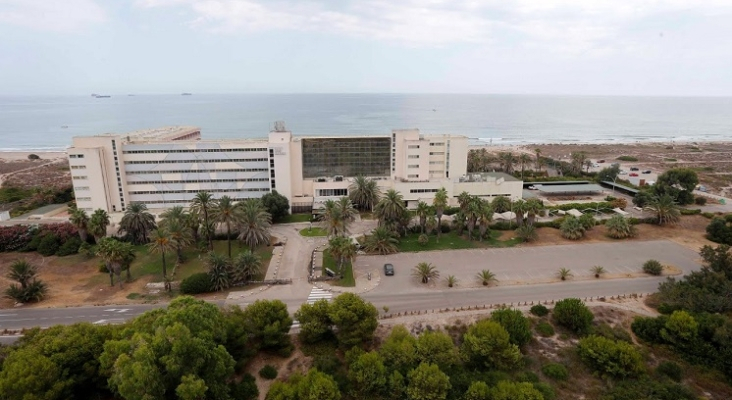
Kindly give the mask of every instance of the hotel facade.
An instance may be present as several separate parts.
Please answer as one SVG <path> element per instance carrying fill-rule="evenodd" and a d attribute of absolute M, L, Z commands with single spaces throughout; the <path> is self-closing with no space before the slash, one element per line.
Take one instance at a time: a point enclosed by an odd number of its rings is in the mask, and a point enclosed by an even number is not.
<path fill-rule="evenodd" d="M 458 135 L 424 135 L 416 129 L 392 131 L 391 135 L 302 137 L 294 136 L 279 121 L 265 139 L 202 140 L 200 128 L 193 127 L 170 127 L 119 134 L 106 134 L 73 138 L 68 154 L 77 206 L 89 212 L 99 208 L 111 213 L 123 212 L 132 202 L 145 203 L 154 214 L 177 205 L 187 206 L 199 191 L 208 191 L 217 198 L 226 195 L 236 200 L 260 197 L 274 189 L 290 200 L 291 212 L 317 211 L 326 200 L 347 196 L 354 177 L 361 175 L 376 180 L 381 190 L 395 189 L 402 194 L 408 208 L 415 208 L 419 200 L 431 203 L 435 193 L 442 187 L 446 189 L 452 205 L 457 204 L 457 196 L 464 191 L 487 199 L 501 195 L 517 199 L 522 197 L 522 182 L 506 174 L 467 174 L 468 137 Z"/>

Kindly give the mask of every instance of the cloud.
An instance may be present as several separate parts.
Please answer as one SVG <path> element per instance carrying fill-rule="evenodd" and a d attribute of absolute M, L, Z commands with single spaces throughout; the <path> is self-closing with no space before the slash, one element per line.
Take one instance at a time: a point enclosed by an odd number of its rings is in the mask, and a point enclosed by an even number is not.
<path fill-rule="evenodd" d="M 632 34 L 642 22 L 672 15 L 697 17 L 729 15 L 732 10 L 732 3 L 727 0 L 650 0 L 642 2 L 618 0 L 519 0 L 512 2 L 499 0 L 341 0 L 330 2 L 323 1 L 267 0 L 137 0 L 135 5 L 145 8 L 168 7 L 188 7 L 196 16 L 188 22 L 194 28 L 222 34 L 279 30 L 323 32 L 422 47 L 438 47 L 463 43 L 487 45 L 498 44 L 553 51 L 563 54 L 607 54 L 617 51 L 638 51 L 639 46 Z"/>
<path fill-rule="evenodd" d="M 77 31 L 88 25 L 98 24 L 106 21 L 106 15 L 103 9 L 92 0 L 0 0 L 0 24 L 6 24 L 25 27 L 37 30 L 62 32 Z"/>

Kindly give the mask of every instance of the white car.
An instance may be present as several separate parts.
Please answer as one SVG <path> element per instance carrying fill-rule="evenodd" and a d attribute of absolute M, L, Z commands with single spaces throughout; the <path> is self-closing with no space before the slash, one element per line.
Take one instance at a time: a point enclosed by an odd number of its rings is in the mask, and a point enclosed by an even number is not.
<path fill-rule="evenodd" d="M 625 171 L 621 171 L 620 170 L 619 175 L 626 175 L 629 174 Z"/>

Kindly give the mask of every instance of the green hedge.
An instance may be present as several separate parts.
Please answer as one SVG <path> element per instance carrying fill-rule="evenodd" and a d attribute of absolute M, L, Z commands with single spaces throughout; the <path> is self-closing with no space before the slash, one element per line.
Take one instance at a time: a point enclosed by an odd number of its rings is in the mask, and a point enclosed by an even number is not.
<path fill-rule="evenodd" d="M 680 211 L 681 215 L 694 215 L 701 214 L 702 211 L 699 209 L 690 209 L 680 208 Z"/>
<path fill-rule="evenodd" d="M 206 273 L 201 272 L 192 275 L 184 279 L 181 283 L 180 287 L 181 293 L 186 294 L 195 294 L 206 293 L 211 291 L 211 281 L 209 275 Z"/>
<path fill-rule="evenodd" d="M 548 209 L 558 210 L 562 210 L 567 211 L 567 210 L 576 209 L 580 211 L 591 209 L 599 209 L 601 210 L 606 209 L 609 211 L 613 209 L 611 202 L 592 202 L 588 203 L 570 203 L 552 207 Z"/>
<path fill-rule="evenodd" d="M 617 157 L 616 160 L 632 162 L 637 162 L 638 160 L 638 158 L 631 156 L 619 156 L 621 157 Z"/>

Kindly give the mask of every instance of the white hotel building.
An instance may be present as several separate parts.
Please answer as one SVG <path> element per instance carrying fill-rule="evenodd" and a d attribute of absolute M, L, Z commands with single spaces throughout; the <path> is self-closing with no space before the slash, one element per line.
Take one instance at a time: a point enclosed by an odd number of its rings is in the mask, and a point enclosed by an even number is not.
<path fill-rule="evenodd" d="M 297 137 L 285 129 L 283 123 L 277 123 L 266 139 L 238 139 L 202 140 L 199 127 L 170 127 L 133 132 L 126 134 L 106 134 L 74 138 L 68 154 L 77 206 L 89 212 L 101 208 L 110 213 L 122 212 L 133 202 L 144 203 L 155 213 L 176 205 L 187 206 L 198 191 L 209 191 L 217 198 L 226 195 L 235 199 L 258 198 L 274 189 L 289 199 L 293 212 L 307 212 L 318 208 L 326 199 L 346 196 L 354 177 L 360 175 L 376 179 L 382 191 L 394 188 L 402 194 L 409 208 L 414 208 L 419 200 L 430 202 L 439 188 L 445 187 L 453 205 L 458 194 L 464 191 L 485 198 L 503 195 L 516 199 L 521 197 L 522 182 L 506 174 L 466 175 L 467 164 L 468 138 L 460 135 L 423 135 L 416 129 L 392 131 L 391 135 L 375 136 Z"/>

